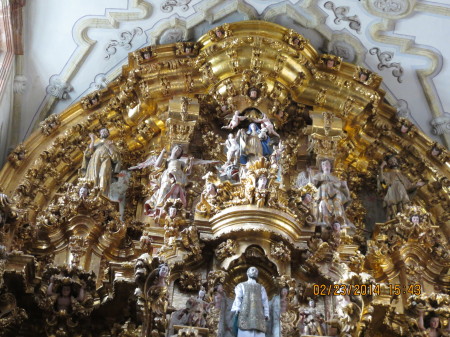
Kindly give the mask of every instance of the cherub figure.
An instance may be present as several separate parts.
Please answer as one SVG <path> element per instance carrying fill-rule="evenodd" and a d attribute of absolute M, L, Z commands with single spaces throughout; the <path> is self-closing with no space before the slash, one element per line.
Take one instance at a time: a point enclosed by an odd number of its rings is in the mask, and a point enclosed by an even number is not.
<path fill-rule="evenodd" d="M 262 125 L 262 128 L 266 128 L 268 130 L 268 134 L 278 136 L 276 137 L 281 138 L 279 134 L 274 130 L 274 126 L 273 124 L 265 113 L 262 113 L 262 118 L 260 119 L 253 119 L 254 122 L 263 124 Z"/>
<path fill-rule="evenodd" d="M 222 129 L 231 129 L 229 130 L 236 128 L 239 124 L 242 121 L 248 118 L 246 117 L 248 116 L 239 116 L 240 111 L 236 110 L 229 123 L 227 126 L 223 126 Z"/>
<path fill-rule="evenodd" d="M 47 290 L 47 295 L 56 295 L 55 306 L 56 311 L 64 311 L 69 312 L 72 308 L 71 309 L 72 304 L 76 301 L 81 302 L 84 300 L 84 290 L 82 287 L 79 291 L 77 297 L 73 297 L 77 295 L 75 295 L 72 288 L 72 281 L 70 278 L 66 277 L 60 280 L 59 287 L 55 286 L 55 278 L 53 275 L 50 279 L 50 283 Z"/>
<path fill-rule="evenodd" d="M 237 141 L 235 136 L 231 133 L 228 136 L 228 138 L 224 144 L 226 146 L 227 150 L 227 160 L 226 165 L 234 164 L 235 165 L 237 164 L 239 157 L 239 145 Z"/>
<path fill-rule="evenodd" d="M 424 323 L 424 311 L 420 311 L 419 313 L 418 326 L 420 330 L 426 332 L 429 337 L 436 337 L 447 336 L 450 332 L 450 323 L 445 330 L 443 329 L 442 328 L 439 316 L 437 316 L 433 314 L 429 317 L 428 328 Z"/>

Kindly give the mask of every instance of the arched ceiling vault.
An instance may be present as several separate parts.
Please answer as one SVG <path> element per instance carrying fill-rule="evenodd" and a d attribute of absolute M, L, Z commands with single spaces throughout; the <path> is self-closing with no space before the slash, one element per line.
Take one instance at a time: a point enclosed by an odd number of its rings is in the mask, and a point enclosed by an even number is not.
<path fill-rule="evenodd" d="M 311 1 L 207 0 L 167 1 L 116 0 L 81 3 L 75 2 L 62 5 L 56 1 L 43 5 L 37 2 L 28 2 L 24 10 L 24 37 L 25 53 L 17 62 L 16 76 L 17 88 L 10 141 L 6 146 L 13 147 L 28 136 L 47 115 L 54 113 L 59 113 L 88 93 L 99 88 L 103 88 L 119 74 L 121 65 L 127 62 L 126 53 L 147 46 L 179 41 L 195 41 L 208 30 L 223 23 L 257 19 L 277 23 L 293 29 L 308 38 L 317 50 L 341 56 L 344 60 L 378 72 L 384 77 L 383 88 L 386 92 L 385 98 L 397 109 L 397 114 L 407 118 L 434 140 L 445 141 L 449 123 L 449 100 L 446 95 L 448 69 L 445 56 L 450 52 L 444 33 L 448 30 L 450 10 L 445 0 L 428 1 L 406 0 L 381 1 L 331 0 Z M 21 88 L 20 83 L 28 79 L 28 88 Z"/>
<path fill-rule="evenodd" d="M 343 170 L 351 169 L 373 178 L 377 175 L 379 164 L 387 153 L 399 154 L 406 164 L 406 173 L 410 179 L 427 181 L 427 185 L 419 191 L 417 200 L 431 212 L 433 220 L 449 235 L 450 225 L 448 221 L 450 172 L 448 151 L 431 140 L 407 120 L 398 119 L 394 108 L 386 103 L 384 90 L 380 89 L 381 79 L 376 73 L 346 62 L 336 56 L 318 53 L 304 37 L 294 31 L 275 24 L 259 21 L 244 21 L 232 24 L 225 24 L 210 31 L 194 43 L 179 43 L 146 47 L 129 54 L 129 59 L 120 76 L 106 88 L 93 92 L 57 116 L 50 116 L 41 127 L 26 140 L 23 147 L 15 150 L 0 174 L 3 192 L 13 196 L 18 208 L 27 209 L 28 222 L 34 222 L 38 213 L 47 206 L 61 186 L 76 179 L 81 165 L 82 153 L 89 143 L 89 134 L 105 126 L 110 129 L 113 141 L 117 143 L 123 154 L 125 166 L 134 165 L 151 152 L 157 152 L 180 141 L 166 137 L 170 107 L 181 95 L 198 102 L 200 109 L 200 122 L 215 122 L 217 128 L 227 123 L 224 117 L 236 108 L 256 107 L 266 112 L 274 121 L 279 132 L 301 114 L 309 113 L 314 122 L 315 116 L 324 116 L 341 121 L 344 134 L 337 145 L 337 162 Z M 249 92 L 256 88 L 256 96 L 252 97 Z M 299 136 L 307 130 L 298 129 Z"/>

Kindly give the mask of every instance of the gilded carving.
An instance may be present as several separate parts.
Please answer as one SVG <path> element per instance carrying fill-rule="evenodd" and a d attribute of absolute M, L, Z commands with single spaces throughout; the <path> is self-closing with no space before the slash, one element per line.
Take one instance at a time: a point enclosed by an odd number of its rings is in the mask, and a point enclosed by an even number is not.
<path fill-rule="evenodd" d="M 190 271 L 183 271 L 183 272 L 180 277 L 179 281 L 180 289 L 184 291 L 199 291 L 201 286 L 201 275 L 194 273 Z"/>
<path fill-rule="evenodd" d="M 40 127 L 41 131 L 44 135 L 48 136 L 52 133 L 59 127 L 61 123 L 59 115 L 53 114 L 54 115 L 50 115 L 47 119 L 40 123 Z"/>
<path fill-rule="evenodd" d="M 0 316 L 0 333 L 21 324 L 20 333 L 75 336 L 89 335 L 122 336 L 208 335 L 222 337 L 232 328 L 230 291 L 246 276 L 241 272 L 255 263 L 260 271 L 260 281 L 268 291 L 271 301 L 269 326 L 274 336 L 317 335 L 341 336 L 445 334 L 448 327 L 448 243 L 449 197 L 448 150 L 426 137 L 386 102 L 379 75 L 330 55 L 317 53 L 307 40 L 296 32 L 264 21 L 227 24 L 213 29 L 197 42 L 181 42 L 168 46 L 147 46 L 130 54 L 129 64 L 123 67 L 122 74 L 100 91 L 89 94 L 67 111 L 44 122 L 42 129 L 11 154 L 10 162 L 1 173 L 4 194 L 0 194 L 0 302 L 9 304 L 11 316 Z M 371 289 L 372 295 L 330 295 L 337 285 L 347 289 Z M 333 7 L 342 20 L 352 23 L 345 9 Z M 101 142 L 105 148 L 98 153 L 100 170 L 92 163 Z M 421 294 L 408 294 L 409 285 L 421 286 Z M 332 286 L 330 294 L 313 294 L 322 287 Z M 89 139 L 89 134 L 101 131 L 103 141 Z M 186 303 L 184 291 L 199 291 Z M 26 310 L 29 320 L 20 314 L 19 306 Z M 178 314 L 182 314 L 183 324 L 176 325 Z M 316 295 L 315 304 L 306 298 Z M 398 162 L 385 153 L 396 154 Z M 393 293 L 398 284 L 402 293 Z"/>
<path fill-rule="evenodd" d="M 225 259 L 225 258 L 232 257 L 236 252 L 237 247 L 237 243 L 233 240 L 231 239 L 227 239 L 227 240 L 218 245 L 215 251 L 215 254 L 217 258 L 221 261 Z"/>
<path fill-rule="evenodd" d="M 14 168 L 15 167 L 19 167 L 24 159 L 25 159 L 27 155 L 27 151 L 23 144 L 19 144 L 8 156 L 8 160 Z"/>
<path fill-rule="evenodd" d="M 289 262 L 291 259 L 291 252 L 289 248 L 282 242 L 276 242 L 271 244 L 271 256 L 283 262 Z"/>

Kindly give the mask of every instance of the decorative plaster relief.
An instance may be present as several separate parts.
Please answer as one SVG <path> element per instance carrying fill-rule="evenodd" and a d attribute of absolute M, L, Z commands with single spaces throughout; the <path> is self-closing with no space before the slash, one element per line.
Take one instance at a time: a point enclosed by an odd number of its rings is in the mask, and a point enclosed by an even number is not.
<path fill-rule="evenodd" d="M 372 14 L 380 17 L 391 18 L 399 19 L 408 16 L 413 11 L 416 4 L 416 0 L 370 0 L 364 2 L 364 6 L 367 8 L 368 12 Z"/>
<path fill-rule="evenodd" d="M 165 0 L 161 5 L 161 10 L 164 12 L 171 12 L 174 8 L 175 7 L 180 6 L 183 11 L 187 11 L 189 8 L 189 6 L 188 6 L 191 1 L 192 0 Z"/>
<path fill-rule="evenodd" d="M 403 14 L 408 8 L 408 4 L 406 0 L 372 0 L 374 8 L 378 11 L 382 13 L 389 12 L 396 14 Z"/>
<path fill-rule="evenodd" d="M 107 81 L 106 74 L 102 73 L 95 75 L 94 82 L 93 82 L 90 83 L 90 88 L 97 90 L 108 87 L 107 86 Z"/>
<path fill-rule="evenodd" d="M 105 59 L 109 59 L 111 55 L 113 55 L 117 52 L 117 48 L 115 47 L 122 47 L 126 50 L 130 50 L 132 46 L 132 42 L 135 36 L 140 35 L 143 33 L 143 29 L 139 27 L 135 27 L 132 31 L 123 31 L 120 35 L 120 40 L 122 41 L 115 40 L 111 40 L 107 46 L 105 50 L 106 50 L 107 55 L 105 55 Z"/>
<path fill-rule="evenodd" d="M 326 47 L 329 54 L 333 54 L 339 56 L 346 62 L 358 64 L 363 64 L 365 61 L 367 50 L 358 38 L 356 37 L 347 30 L 343 30 L 340 32 L 334 32 L 330 37 Z"/>
<path fill-rule="evenodd" d="M 175 28 L 170 28 L 165 30 L 161 35 L 159 39 L 159 43 L 162 44 L 167 44 L 179 42 L 183 41 L 186 34 L 186 29 L 181 27 L 173 27 Z"/>
<path fill-rule="evenodd" d="M 51 94 L 50 95 L 55 97 L 58 99 L 65 99 L 69 98 L 68 92 L 69 92 L 73 89 L 71 85 L 61 80 L 58 75 L 54 74 L 56 75 L 51 76 L 49 80 L 49 84 L 46 89 L 47 94 Z"/>
<path fill-rule="evenodd" d="M 435 118 L 431 121 L 432 129 L 432 133 L 435 135 L 439 135 L 446 134 L 444 133 L 450 134 L 450 113 L 444 113 L 444 115 Z"/>
<path fill-rule="evenodd" d="M 400 98 L 394 106 L 397 110 L 397 117 L 404 118 L 409 118 L 410 114 L 410 109 L 409 109 L 407 101 L 404 100 Z"/>
<path fill-rule="evenodd" d="M 330 52 L 331 53 L 342 58 L 343 60 L 347 62 L 352 63 L 354 62 L 356 57 L 356 53 L 354 49 L 351 45 L 344 41 L 332 41 Z"/>
<path fill-rule="evenodd" d="M 340 25 L 341 21 L 345 21 L 349 22 L 349 28 L 356 31 L 356 32 L 360 34 L 361 24 L 360 20 L 357 15 L 350 16 L 346 15 L 350 12 L 350 7 L 346 6 L 335 7 L 335 5 L 332 1 L 328 1 L 323 5 L 327 9 L 332 10 L 335 16 L 334 23 Z"/>
<path fill-rule="evenodd" d="M 14 93 L 17 94 L 23 94 L 25 91 L 27 84 L 27 78 L 23 75 L 16 75 L 14 79 L 13 90 Z"/>
<path fill-rule="evenodd" d="M 404 71 L 400 63 L 396 62 L 390 62 L 394 56 L 394 53 L 390 52 L 381 52 L 379 48 L 375 47 L 369 50 L 370 55 L 377 55 L 379 61 L 378 68 L 380 70 L 391 68 L 395 68 L 392 71 L 392 75 L 397 78 L 398 83 L 402 83 L 401 75 L 402 76 L 404 72 Z"/>

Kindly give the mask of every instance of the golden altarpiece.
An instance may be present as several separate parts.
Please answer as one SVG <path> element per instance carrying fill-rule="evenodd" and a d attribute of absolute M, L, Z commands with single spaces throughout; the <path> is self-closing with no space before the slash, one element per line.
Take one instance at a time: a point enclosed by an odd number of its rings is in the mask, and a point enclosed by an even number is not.
<path fill-rule="evenodd" d="M 380 76 L 363 68 L 343 62 L 338 56 L 319 54 L 303 36 L 283 27 L 258 20 L 221 25 L 196 41 L 147 47 L 131 53 L 121 75 L 106 88 L 92 93 L 59 115 L 51 115 L 30 138 L 11 153 L 0 175 L 0 336 L 198 336 L 233 337 L 233 315 L 230 309 L 236 284 L 245 280 L 248 267 L 258 267 L 259 281 L 267 291 L 271 303 L 265 336 L 447 336 L 450 332 L 449 177 L 449 153 L 441 146 L 431 141 L 410 122 L 397 117 L 395 109 L 385 101 Z"/>

